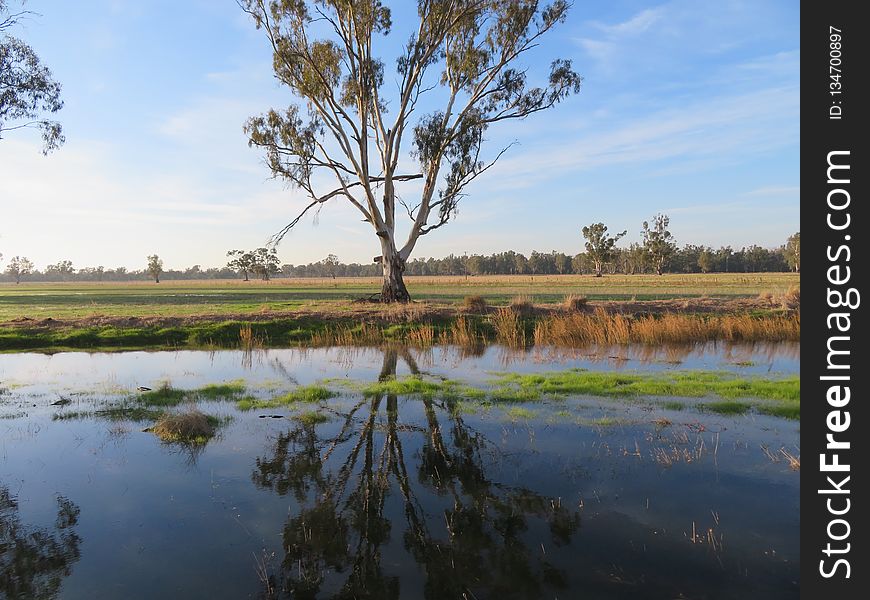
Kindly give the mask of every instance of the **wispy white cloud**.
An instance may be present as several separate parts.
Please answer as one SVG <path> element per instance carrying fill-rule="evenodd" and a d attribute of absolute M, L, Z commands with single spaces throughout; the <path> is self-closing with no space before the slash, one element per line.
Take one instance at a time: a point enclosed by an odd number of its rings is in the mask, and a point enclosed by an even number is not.
<path fill-rule="evenodd" d="M 766 186 L 754 189 L 745 193 L 746 196 L 799 196 L 800 192 L 800 186 L 791 186 L 783 185 L 781 186 Z"/>

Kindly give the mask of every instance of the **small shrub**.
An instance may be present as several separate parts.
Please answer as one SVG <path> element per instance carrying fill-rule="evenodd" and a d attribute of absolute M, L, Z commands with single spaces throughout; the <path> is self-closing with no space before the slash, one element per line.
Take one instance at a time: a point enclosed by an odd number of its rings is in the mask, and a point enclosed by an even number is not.
<path fill-rule="evenodd" d="M 588 303 L 588 298 L 579 295 L 571 294 L 565 297 L 564 302 L 564 306 L 568 311 L 577 312 L 584 310 Z"/>
<path fill-rule="evenodd" d="M 470 312 L 485 312 L 488 306 L 486 299 L 482 296 L 478 295 L 473 295 L 464 297 L 464 308 Z"/>

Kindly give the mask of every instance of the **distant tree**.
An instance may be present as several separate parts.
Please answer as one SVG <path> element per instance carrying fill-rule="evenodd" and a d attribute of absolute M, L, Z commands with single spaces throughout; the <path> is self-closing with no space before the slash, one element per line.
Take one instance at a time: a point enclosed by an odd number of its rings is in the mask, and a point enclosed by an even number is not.
<path fill-rule="evenodd" d="M 253 252 L 242 250 L 229 250 L 226 255 L 232 259 L 227 263 L 227 267 L 242 274 L 244 278 L 244 281 L 249 281 L 249 273 L 253 271 L 255 259 Z"/>
<path fill-rule="evenodd" d="M 263 281 L 269 281 L 272 274 L 279 273 L 280 261 L 278 257 L 276 248 L 272 247 L 261 247 L 256 249 L 252 252 L 253 260 L 251 267 L 253 273 L 257 274 Z"/>
<path fill-rule="evenodd" d="M 65 281 L 71 279 L 74 272 L 74 269 L 71 261 L 67 260 L 63 260 L 55 264 L 48 265 L 45 270 L 45 275 L 48 280 L 58 280 Z"/>
<path fill-rule="evenodd" d="M 394 77 L 385 74 L 385 63 L 375 55 L 392 28 L 391 11 L 379 0 L 313 2 L 278 0 L 239 0 L 242 6 L 265 33 L 271 46 L 276 77 L 302 103 L 252 119 L 245 125 L 252 145 L 264 148 L 271 173 L 300 188 L 310 198 L 306 208 L 275 237 L 279 240 L 305 214 L 331 200 L 346 202 L 360 212 L 381 246 L 382 302 L 410 301 L 403 279 L 406 264 L 420 237 L 445 225 L 453 218 L 468 185 L 498 160 L 506 148 L 487 157 L 483 150 L 487 128 L 499 122 L 522 119 L 548 109 L 580 89 L 581 79 L 567 59 L 552 60 L 547 73 L 537 73 L 544 86 L 530 86 L 526 68 L 515 66 L 567 17 L 569 2 L 557 0 L 546 6 L 531 1 L 423 0 L 418 3 L 419 24 L 402 39 Z M 409 180 L 421 180 L 419 195 L 402 209 L 396 187 Z M 403 242 L 396 226 L 396 204 L 409 216 L 410 224 Z M 403 173 L 402 149 L 408 149 L 420 169 Z M 334 190 L 320 189 L 325 175 L 335 179 Z"/>
<path fill-rule="evenodd" d="M 16 284 L 19 284 L 22 276 L 26 276 L 33 272 L 34 265 L 27 257 L 15 256 L 10 259 L 6 269 L 6 273 L 14 278 Z"/>
<path fill-rule="evenodd" d="M 30 46 L 10 33 L 14 27 L 30 11 L 10 12 L 8 0 L 0 0 L 0 140 L 6 132 L 24 128 L 38 128 L 42 133 L 44 155 L 58 147 L 64 142 L 61 125 L 45 116 L 58 112 L 64 106 L 60 97 L 61 85 L 53 80 L 50 70 L 42 64 L 39 58 Z"/>
<path fill-rule="evenodd" d="M 329 254 L 328 256 L 321 261 L 323 265 L 326 275 L 331 276 L 334 280 L 336 276 L 336 270 L 339 264 L 339 261 L 337 256 L 333 254 Z"/>
<path fill-rule="evenodd" d="M 557 253 L 554 255 L 555 267 L 558 274 L 566 274 L 571 273 L 571 257 L 563 253 Z"/>
<path fill-rule="evenodd" d="M 154 279 L 156 283 L 160 283 L 159 277 L 162 272 L 163 262 L 156 254 L 147 256 L 147 266 L 146 270 L 150 277 Z"/>
<path fill-rule="evenodd" d="M 642 227 L 643 246 L 657 274 L 662 275 L 665 267 L 676 250 L 676 243 L 670 231 L 668 231 L 669 217 L 663 214 L 656 214 L 651 223 L 644 221 Z"/>
<path fill-rule="evenodd" d="M 700 269 L 702 273 L 707 273 L 713 270 L 715 257 L 709 248 L 704 248 L 700 253 L 697 260 L 697 264 Z"/>
<path fill-rule="evenodd" d="M 517 253 L 514 258 L 515 258 L 515 268 L 517 274 L 525 274 L 529 272 L 529 263 L 527 257 L 520 253 Z"/>
<path fill-rule="evenodd" d="M 587 256 L 593 263 L 596 277 L 601 277 L 604 264 L 613 260 L 615 243 L 628 232 L 626 231 L 611 236 L 607 234 L 608 227 L 600 222 L 582 228 L 582 235 L 586 238 L 585 247 Z"/>
<path fill-rule="evenodd" d="M 800 272 L 800 232 L 797 232 L 789 237 L 784 250 L 785 258 L 790 269 L 796 272 Z"/>

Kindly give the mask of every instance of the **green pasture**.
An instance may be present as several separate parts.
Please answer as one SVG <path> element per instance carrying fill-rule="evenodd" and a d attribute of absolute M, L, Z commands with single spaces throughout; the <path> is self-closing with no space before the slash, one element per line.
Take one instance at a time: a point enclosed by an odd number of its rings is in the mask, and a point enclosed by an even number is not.
<path fill-rule="evenodd" d="M 272 281 L 190 281 L 78 283 L 0 283 L 0 321 L 26 317 L 35 319 L 88 317 L 97 315 L 114 316 L 185 316 L 207 314 L 243 314 L 271 311 L 306 310 L 338 310 L 350 300 L 379 293 L 380 283 L 377 278 L 350 278 L 318 279 L 276 279 Z M 438 304 L 459 304 L 468 295 L 482 295 L 491 305 L 507 304 L 514 296 L 525 296 L 535 303 L 559 303 L 569 294 L 578 294 L 593 300 L 646 300 L 707 297 L 722 298 L 755 297 L 763 293 L 780 294 L 800 283 L 799 274 L 781 273 L 717 274 L 613 275 L 598 278 L 586 275 L 540 276 L 406 277 L 407 285 L 414 300 Z"/>

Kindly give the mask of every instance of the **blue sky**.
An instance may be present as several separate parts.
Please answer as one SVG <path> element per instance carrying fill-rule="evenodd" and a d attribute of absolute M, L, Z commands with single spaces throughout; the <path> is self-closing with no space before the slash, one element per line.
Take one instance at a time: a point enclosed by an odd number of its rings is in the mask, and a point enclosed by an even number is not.
<path fill-rule="evenodd" d="M 585 80 L 581 93 L 548 112 L 489 130 L 490 150 L 518 140 L 497 166 L 473 183 L 454 223 L 422 238 L 413 255 L 419 257 L 507 250 L 580 252 L 582 226 L 602 220 L 614 231 L 629 230 L 622 243 L 638 241 L 642 221 L 661 211 L 671 216 L 671 229 L 680 244 L 777 246 L 799 228 L 799 4 L 793 1 L 676 1 L 660 3 L 621 0 L 576 2 L 566 23 L 553 32 L 524 64 L 542 72 L 554 57 L 570 58 Z M 304 195 L 271 179 L 258 150 L 248 148 L 241 126 L 247 118 L 294 101 L 272 76 L 268 43 L 232 0 L 80 0 L 30 0 L 26 7 L 40 14 L 15 32 L 30 43 L 63 86 L 64 109 L 59 114 L 68 141 L 59 151 L 43 158 L 38 137 L 14 131 L 0 142 L 0 254 L 28 256 L 39 267 L 67 258 L 77 267 L 94 266 L 143 268 L 146 254 L 159 253 L 167 267 L 222 266 L 227 249 L 259 247 L 298 212 Z M 366 262 L 381 251 L 375 237 L 352 207 L 335 203 L 299 225 L 278 248 L 281 261 L 300 265 L 334 253 L 344 262 Z M 407 38 L 413 15 L 395 10 L 392 37 L 383 44 L 385 64 L 393 66 L 397 43 Z"/>

